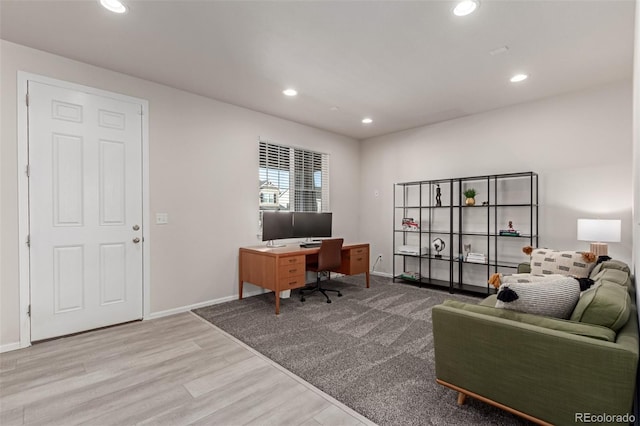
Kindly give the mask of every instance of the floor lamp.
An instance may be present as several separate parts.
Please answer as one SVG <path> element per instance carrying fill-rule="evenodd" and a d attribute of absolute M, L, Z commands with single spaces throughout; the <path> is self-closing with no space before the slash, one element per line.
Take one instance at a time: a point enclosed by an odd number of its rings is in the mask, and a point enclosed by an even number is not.
<path fill-rule="evenodd" d="M 578 219 L 577 224 L 577 239 L 580 241 L 591 241 L 590 250 L 597 256 L 608 256 L 608 247 L 607 242 L 621 242 L 621 220 L 587 219 Z"/>

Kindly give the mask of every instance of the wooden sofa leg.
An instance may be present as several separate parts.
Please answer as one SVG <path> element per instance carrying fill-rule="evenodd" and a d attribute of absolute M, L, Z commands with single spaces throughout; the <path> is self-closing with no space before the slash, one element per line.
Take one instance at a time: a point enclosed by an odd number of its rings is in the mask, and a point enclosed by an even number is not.
<path fill-rule="evenodd" d="M 457 404 L 461 406 L 462 405 L 464 405 L 466 397 L 466 394 L 459 392 L 458 395 L 457 400 Z"/>

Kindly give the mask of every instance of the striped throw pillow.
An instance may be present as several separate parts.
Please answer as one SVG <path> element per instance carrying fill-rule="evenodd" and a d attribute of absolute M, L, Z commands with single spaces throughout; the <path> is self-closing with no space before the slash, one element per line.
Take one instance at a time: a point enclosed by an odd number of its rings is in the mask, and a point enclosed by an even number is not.
<path fill-rule="evenodd" d="M 554 276 L 547 279 L 533 282 L 515 282 L 502 284 L 499 289 L 495 307 L 533 314 L 557 318 L 568 319 L 571 315 L 580 297 L 580 285 L 577 279 L 566 276 Z"/>
<path fill-rule="evenodd" d="M 531 257 L 531 274 L 541 274 L 545 275 L 552 274 L 558 274 L 574 276 L 580 278 L 584 278 L 588 277 L 592 269 L 595 265 L 595 262 L 586 262 L 583 258 L 583 253 L 575 251 L 558 251 L 554 250 L 537 248 L 532 250 Z"/>

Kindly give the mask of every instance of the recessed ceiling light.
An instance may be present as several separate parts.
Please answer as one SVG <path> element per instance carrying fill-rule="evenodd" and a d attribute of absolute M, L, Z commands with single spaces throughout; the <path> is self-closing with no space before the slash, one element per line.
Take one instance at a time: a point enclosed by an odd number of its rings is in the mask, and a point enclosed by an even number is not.
<path fill-rule="evenodd" d="M 369 124 L 373 122 L 374 121 L 370 118 L 363 118 L 362 121 L 363 124 Z"/>
<path fill-rule="evenodd" d="M 294 89 L 290 88 L 283 91 L 283 93 L 284 95 L 292 97 L 297 95 L 298 92 Z"/>
<path fill-rule="evenodd" d="M 118 0 L 100 0 L 100 4 L 105 8 L 110 11 L 115 13 L 122 14 L 126 12 L 127 10 L 126 6 L 121 2 Z"/>
<path fill-rule="evenodd" d="M 520 82 L 528 78 L 528 75 L 526 74 L 517 74 L 510 78 L 511 83 L 512 82 Z"/>
<path fill-rule="evenodd" d="M 453 11 L 456 16 L 464 16 L 468 15 L 472 13 L 476 10 L 479 5 L 479 0 L 461 0 L 455 7 Z"/>

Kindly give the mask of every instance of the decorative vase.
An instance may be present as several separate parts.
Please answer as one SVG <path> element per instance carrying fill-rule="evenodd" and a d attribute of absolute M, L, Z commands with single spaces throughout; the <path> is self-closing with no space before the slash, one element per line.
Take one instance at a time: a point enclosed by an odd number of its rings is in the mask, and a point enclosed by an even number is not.
<path fill-rule="evenodd" d="M 474 206 L 475 204 L 475 199 L 473 198 L 466 198 L 465 203 L 468 206 Z"/>

